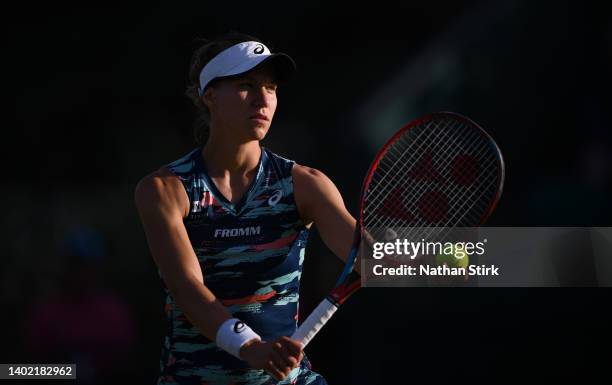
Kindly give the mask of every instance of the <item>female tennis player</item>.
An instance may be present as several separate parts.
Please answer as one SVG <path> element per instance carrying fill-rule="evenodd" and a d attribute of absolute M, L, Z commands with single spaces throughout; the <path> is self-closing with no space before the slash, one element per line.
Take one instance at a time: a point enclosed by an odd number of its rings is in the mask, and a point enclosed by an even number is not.
<path fill-rule="evenodd" d="M 298 384 L 326 384 L 324 378 L 312 370 L 299 342 L 289 338 L 297 328 L 299 286 L 309 229 L 315 224 L 324 242 L 340 259 L 347 260 L 355 227 L 355 220 L 346 209 L 338 189 L 323 173 L 279 156 L 260 145 L 272 123 L 277 105 L 277 86 L 289 79 L 295 69 L 294 61 L 285 54 L 271 52 L 258 38 L 231 32 L 204 45 L 194 53 L 190 73 L 191 84 L 187 92 L 208 122 L 206 130 L 200 130 L 199 146 L 181 158 L 164 166 L 141 180 L 135 189 L 135 199 L 151 252 L 164 284 L 168 327 L 162 352 L 159 384 L 272 384 L 276 382 Z"/>

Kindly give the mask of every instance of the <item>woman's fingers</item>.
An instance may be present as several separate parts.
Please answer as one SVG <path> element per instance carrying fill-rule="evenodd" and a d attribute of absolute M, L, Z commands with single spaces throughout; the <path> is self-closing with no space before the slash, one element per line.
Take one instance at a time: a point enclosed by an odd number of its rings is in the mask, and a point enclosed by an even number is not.
<path fill-rule="evenodd" d="M 288 349 L 289 353 L 295 357 L 297 357 L 301 354 L 303 349 L 301 343 L 298 341 L 285 336 L 280 338 L 276 341 L 283 343 L 281 344 Z"/>
<path fill-rule="evenodd" d="M 298 366 L 299 362 L 299 353 L 297 357 L 293 357 L 292 349 L 287 345 L 277 341 L 273 344 L 274 351 L 278 353 L 283 360 L 284 364 L 290 367 L 290 368 L 294 368 Z"/>
<path fill-rule="evenodd" d="M 272 359 L 269 359 L 267 363 L 265 370 L 270 374 L 277 380 L 283 380 L 286 376 L 276 365 Z"/>

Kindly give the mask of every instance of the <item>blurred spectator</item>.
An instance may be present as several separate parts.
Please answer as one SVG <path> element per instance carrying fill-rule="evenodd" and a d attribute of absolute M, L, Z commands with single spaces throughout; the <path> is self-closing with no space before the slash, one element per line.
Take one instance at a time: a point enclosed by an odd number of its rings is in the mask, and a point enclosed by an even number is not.
<path fill-rule="evenodd" d="M 125 362 L 134 342 L 135 334 L 134 322 L 127 305 L 121 298 L 102 286 L 102 269 L 106 254 L 104 239 L 99 233 L 87 226 L 73 228 L 66 232 L 62 253 L 67 263 L 56 291 L 47 293 L 34 300 L 26 316 L 24 327 L 26 350 L 34 363 L 76 363 L 78 382 L 84 384 L 102 383 L 106 379 L 116 378 L 117 374 L 127 370 Z"/>

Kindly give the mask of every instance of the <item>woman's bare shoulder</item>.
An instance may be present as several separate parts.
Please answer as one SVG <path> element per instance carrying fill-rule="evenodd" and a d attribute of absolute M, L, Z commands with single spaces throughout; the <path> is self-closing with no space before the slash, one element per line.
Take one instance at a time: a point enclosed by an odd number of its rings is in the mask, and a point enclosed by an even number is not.
<path fill-rule="evenodd" d="M 189 205 L 188 198 L 179 177 L 170 170 L 166 166 L 162 166 L 157 170 L 143 177 L 137 184 L 135 190 L 135 200 L 138 207 L 148 207 L 162 205 L 176 206 L 185 215 L 188 211 Z"/>

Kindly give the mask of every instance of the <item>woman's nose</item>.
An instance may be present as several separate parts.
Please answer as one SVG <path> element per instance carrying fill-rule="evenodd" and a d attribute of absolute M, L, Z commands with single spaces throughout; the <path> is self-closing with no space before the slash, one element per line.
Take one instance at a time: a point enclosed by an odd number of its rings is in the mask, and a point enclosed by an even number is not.
<path fill-rule="evenodd" d="M 265 107 L 269 106 L 271 96 L 269 92 L 267 92 L 266 87 L 258 87 L 255 91 L 254 103 L 255 103 L 257 107 Z"/>

